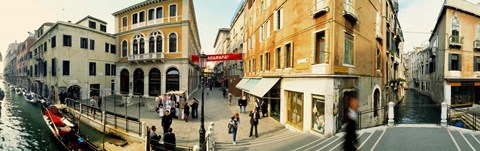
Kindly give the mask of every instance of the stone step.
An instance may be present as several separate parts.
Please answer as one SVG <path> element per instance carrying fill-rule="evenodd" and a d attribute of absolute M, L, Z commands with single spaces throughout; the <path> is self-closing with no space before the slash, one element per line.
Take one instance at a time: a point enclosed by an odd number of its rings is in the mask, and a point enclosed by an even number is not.
<path fill-rule="evenodd" d="M 472 150 L 472 149 L 467 141 L 463 138 L 462 134 L 458 131 L 450 131 L 455 142 L 457 143 L 461 150 Z"/>
<path fill-rule="evenodd" d="M 308 151 L 314 151 L 318 149 L 316 148 L 321 148 L 323 146 L 335 141 L 336 140 L 340 138 L 339 136 L 335 136 L 331 137 L 324 141 L 320 143 L 312 144 L 306 148 L 305 148 L 301 150 Z"/>
<path fill-rule="evenodd" d="M 234 145 L 230 142 L 216 142 L 216 148 L 219 149 L 223 149 L 235 147 L 249 146 L 267 143 L 277 141 L 285 140 L 289 138 L 295 137 L 301 135 L 301 133 L 298 133 L 287 130 L 282 130 L 278 132 L 277 131 L 276 135 L 272 135 L 269 137 L 265 137 L 264 139 L 261 135 L 259 138 L 255 138 L 255 136 L 253 136 L 250 138 L 239 140 L 237 140 L 237 142 L 236 146 Z"/>
<path fill-rule="evenodd" d="M 357 139 L 359 144 L 363 143 L 370 134 L 371 136 L 371 133 L 361 133 L 358 137 Z M 335 146 L 332 146 L 334 147 L 328 150 L 329 151 L 341 151 L 343 150 L 343 146 L 344 140 L 341 141 L 343 142 L 341 142 Z"/>
<path fill-rule="evenodd" d="M 370 136 L 369 137 L 365 142 L 361 143 L 358 149 L 361 150 L 368 150 L 372 149 L 372 148 L 377 141 L 381 136 L 384 131 L 385 130 L 377 130 Z"/>
<path fill-rule="evenodd" d="M 470 143 L 475 150 L 479 150 L 480 151 L 480 142 L 478 142 L 478 139 L 474 138 L 473 134 L 471 133 L 463 133 L 463 134 L 467 140 L 469 143 L 470 141 Z"/>

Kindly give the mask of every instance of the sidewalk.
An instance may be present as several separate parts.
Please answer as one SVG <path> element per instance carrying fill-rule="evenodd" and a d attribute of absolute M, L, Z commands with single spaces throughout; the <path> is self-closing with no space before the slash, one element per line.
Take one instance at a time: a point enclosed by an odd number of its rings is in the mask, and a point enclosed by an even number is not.
<path fill-rule="evenodd" d="M 231 100 L 233 105 L 229 106 L 227 99 L 222 97 L 222 92 L 217 88 L 215 88 L 211 91 L 205 88 L 205 129 L 207 129 L 210 122 L 214 122 L 215 139 L 217 143 L 232 143 L 232 135 L 228 134 L 227 125 L 234 113 L 238 112 L 239 108 L 237 104 L 239 97 L 235 97 Z M 154 110 L 156 103 L 153 98 L 145 98 L 145 106 L 138 106 L 138 98 L 132 98 L 131 103 L 134 104 L 127 107 L 114 106 L 114 98 L 117 101 L 121 101 L 121 97 L 115 97 L 117 98 L 111 97 L 107 97 L 102 103 L 102 108 L 108 111 L 124 115 L 127 112 L 128 116 L 138 118 L 139 112 L 140 110 L 140 121 L 145 122 L 148 127 L 156 126 L 158 135 L 164 132 L 161 127 L 161 119 Z M 247 113 L 240 113 L 240 126 L 237 133 L 237 143 L 247 142 L 268 137 L 271 135 L 270 133 L 284 129 L 284 127 L 278 122 L 268 117 L 260 119 L 258 129 L 259 138 L 252 137 L 248 137 L 250 129 L 250 118 L 248 114 L 252 109 L 252 105 L 247 106 Z M 180 119 L 174 119 L 172 125 L 173 131 L 176 135 L 177 142 L 177 146 L 192 147 L 199 142 L 199 134 L 200 122 L 201 106 L 199 106 L 199 115 L 198 119 L 194 119 L 190 118 L 188 122 Z M 201 104 L 201 89 L 188 98 L 191 100 L 195 97 Z M 121 118 L 117 124 L 120 127 L 125 127 L 125 121 Z M 134 132 L 138 131 L 138 126 L 131 125 Z M 88 104 L 88 100 L 83 100 L 81 103 Z"/>

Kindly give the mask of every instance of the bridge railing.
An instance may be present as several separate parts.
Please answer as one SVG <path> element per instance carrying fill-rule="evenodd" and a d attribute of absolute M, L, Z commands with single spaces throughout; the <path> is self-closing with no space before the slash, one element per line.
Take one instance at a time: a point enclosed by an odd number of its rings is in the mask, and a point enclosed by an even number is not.
<path fill-rule="evenodd" d="M 480 130 L 480 114 L 474 111 L 469 110 L 465 109 L 448 107 L 448 111 L 447 120 L 448 125 L 458 127 L 472 130 L 476 131 Z"/>
<path fill-rule="evenodd" d="M 385 125 L 387 124 L 387 120 L 388 106 L 384 106 L 373 110 L 360 111 L 358 114 L 357 129 L 363 129 L 368 128 Z"/>

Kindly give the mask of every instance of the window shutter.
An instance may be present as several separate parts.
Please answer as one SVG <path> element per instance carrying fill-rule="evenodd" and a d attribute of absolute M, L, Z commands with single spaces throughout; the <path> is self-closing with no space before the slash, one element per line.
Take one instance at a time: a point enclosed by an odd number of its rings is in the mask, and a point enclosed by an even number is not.
<path fill-rule="evenodd" d="M 458 54 L 458 68 L 460 72 L 462 69 L 462 64 L 461 59 L 462 61 L 461 56 L 462 55 Z"/>
<path fill-rule="evenodd" d="M 449 54 L 448 63 L 448 69 L 451 70 L 452 70 L 452 54 Z"/>
<path fill-rule="evenodd" d="M 476 56 L 473 56 L 474 70 L 475 71 L 477 71 L 477 65 L 476 60 Z"/>

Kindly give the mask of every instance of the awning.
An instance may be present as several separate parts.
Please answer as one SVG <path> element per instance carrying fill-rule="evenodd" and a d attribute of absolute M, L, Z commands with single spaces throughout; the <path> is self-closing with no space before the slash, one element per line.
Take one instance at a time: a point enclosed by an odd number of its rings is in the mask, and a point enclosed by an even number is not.
<path fill-rule="evenodd" d="M 258 84 L 261 79 L 256 79 L 253 78 L 249 79 L 247 83 L 246 83 L 242 89 L 242 90 L 247 92 L 251 92 L 253 88 Z"/>
<path fill-rule="evenodd" d="M 280 79 L 281 78 L 263 78 L 255 85 L 257 86 L 253 87 L 249 93 L 262 98 Z"/>
<path fill-rule="evenodd" d="M 241 89 L 243 89 L 245 85 L 248 81 L 250 79 L 243 78 L 236 86 L 236 88 Z"/>

